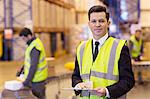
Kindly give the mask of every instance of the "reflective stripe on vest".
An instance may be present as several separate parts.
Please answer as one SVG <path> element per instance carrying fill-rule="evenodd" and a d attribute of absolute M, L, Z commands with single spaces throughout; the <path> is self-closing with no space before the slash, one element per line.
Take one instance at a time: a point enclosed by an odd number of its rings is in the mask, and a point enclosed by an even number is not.
<path fill-rule="evenodd" d="M 83 54 L 86 43 L 86 41 L 84 41 L 80 49 L 80 57 L 81 57 L 80 60 L 80 64 L 79 65 L 82 71 L 82 59 L 81 58 L 83 58 Z"/>
<path fill-rule="evenodd" d="M 44 66 L 40 68 L 36 69 L 39 71 L 41 71 L 45 69 L 46 68 L 48 68 L 47 64 L 46 66 Z M 25 65 L 25 68 L 29 69 L 29 67 Z"/>
<path fill-rule="evenodd" d="M 45 61 L 45 57 L 44 57 L 38 61 L 40 62 L 38 63 L 43 63 L 41 62 Z M 30 63 L 30 59 L 27 59 L 27 62 Z"/>
<path fill-rule="evenodd" d="M 38 71 L 42 71 L 44 69 L 49 67 L 47 66 L 42 67 L 37 69 Z M 39 64 L 45 61 L 45 57 L 43 57 L 40 61 L 39 59 Z M 28 57 L 27 61 L 29 65 L 30 63 L 30 59 Z M 29 69 L 30 67 L 26 65 L 25 64 L 25 68 Z"/>

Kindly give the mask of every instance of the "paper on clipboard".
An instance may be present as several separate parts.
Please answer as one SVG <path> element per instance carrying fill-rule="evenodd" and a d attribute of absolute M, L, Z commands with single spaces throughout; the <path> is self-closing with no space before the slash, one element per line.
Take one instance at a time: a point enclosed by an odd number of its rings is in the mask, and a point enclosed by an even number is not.
<path fill-rule="evenodd" d="M 92 89 L 87 89 L 75 88 L 62 88 L 62 90 L 72 91 L 75 90 L 86 91 L 90 92 L 94 92 L 96 95 L 100 96 L 102 95 L 98 92 L 96 91 L 98 90 Z"/>
<path fill-rule="evenodd" d="M 61 88 L 64 90 L 85 90 L 90 91 L 94 91 L 94 89 L 87 89 L 75 88 Z"/>

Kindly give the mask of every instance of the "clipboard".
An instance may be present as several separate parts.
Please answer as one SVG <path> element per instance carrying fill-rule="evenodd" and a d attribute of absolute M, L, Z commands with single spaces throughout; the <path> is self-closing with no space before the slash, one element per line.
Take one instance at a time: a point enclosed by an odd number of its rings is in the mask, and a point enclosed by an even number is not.
<path fill-rule="evenodd" d="M 71 91 L 75 90 L 79 90 L 92 91 L 97 91 L 93 89 L 87 89 L 75 88 L 62 88 L 62 90 L 73 90 Z"/>

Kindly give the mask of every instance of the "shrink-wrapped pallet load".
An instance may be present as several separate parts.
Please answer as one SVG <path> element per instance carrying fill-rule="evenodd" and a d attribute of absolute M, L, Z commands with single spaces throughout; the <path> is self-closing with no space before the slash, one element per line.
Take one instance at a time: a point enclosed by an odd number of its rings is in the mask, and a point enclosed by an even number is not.
<path fill-rule="evenodd" d="M 52 26 L 51 21 L 51 14 L 52 16 L 51 12 L 52 8 L 51 10 L 51 3 L 47 2 L 46 3 L 46 21 L 45 19 L 46 23 L 48 29 L 51 28 L 51 24 Z"/>
<path fill-rule="evenodd" d="M 59 28 L 60 28 L 60 23 L 61 25 L 60 20 L 60 15 L 61 17 L 60 11 L 60 7 L 58 6 L 56 6 L 56 22 L 55 20 L 56 24 L 56 27 Z"/>
<path fill-rule="evenodd" d="M 76 21 L 76 14 L 74 9 L 73 9 L 69 11 L 69 15 L 70 17 L 69 22 L 69 26 L 75 25 Z"/>
<path fill-rule="evenodd" d="M 68 9 L 64 9 L 65 12 L 63 13 L 65 14 L 64 18 L 65 22 L 64 20 L 64 26 L 65 28 L 69 27 L 69 10 Z"/>
<path fill-rule="evenodd" d="M 150 48 L 150 42 L 144 42 L 144 49 L 143 60 L 147 60 L 150 61 L 150 52 L 149 54 Z"/>
<path fill-rule="evenodd" d="M 51 12 L 51 21 L 50 19 L 51 26 L 52 28 L 56 28 L 56 5 L 55 4 L 51 4 L 50 9 L 51 9 L 50 14 Z"/>
<path fill-rule="evenodd" d="M 39 5 L 39 1 L 37 0 L 32 0 L 32 12 L 33 18 L 32 16 L 33 20 L 33 24 L 34 28 L 38 28 L 39 26 L 40 18 L 39 14 L 40 16 Z"/>
<path fill-rule="evenodd" d="M 59 20 L 58 24 L 60 24 L 60 28 L 63 28 L 64 22 L 63 24 L 64 17 L 63 13 L 64 14 L 63 12 L 64 8 L 63 7 L 59 7 L 59 14 L 60 12 L 59 16 Z"/>
<path fill-rule="evenodd" d="M 40 24 L 39 22 L 41 29 L 42 27 L 42 31 L 46 26 L 45 24 L 46 20 L 45 22 L 46 18 L 45 17 L 46 13 L 45 8 L 46 10 L 46 5 L 45 0 L 40 0 L 40 7 L 39 5 L 40 9 Z"/>
<path fill-rule="evenodd" d="M 78 22 L 79 24 L 83 24 L 88 23 L 88 16 L 86 12 L 85 12 L 78 14 Z"/>

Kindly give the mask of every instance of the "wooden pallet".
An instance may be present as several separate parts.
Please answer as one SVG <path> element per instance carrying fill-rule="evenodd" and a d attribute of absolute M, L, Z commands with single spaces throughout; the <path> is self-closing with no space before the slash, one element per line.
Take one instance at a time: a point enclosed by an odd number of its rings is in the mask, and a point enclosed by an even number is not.
<path fill-rule="evenodd" d="M 36 97 L 32 95 L 32 92 L 28 89 L 24 89 L 16 91 L 13 91 L 5 89 L 3 90 L 1 95 L 2 99 L 38 99 Z"/>

